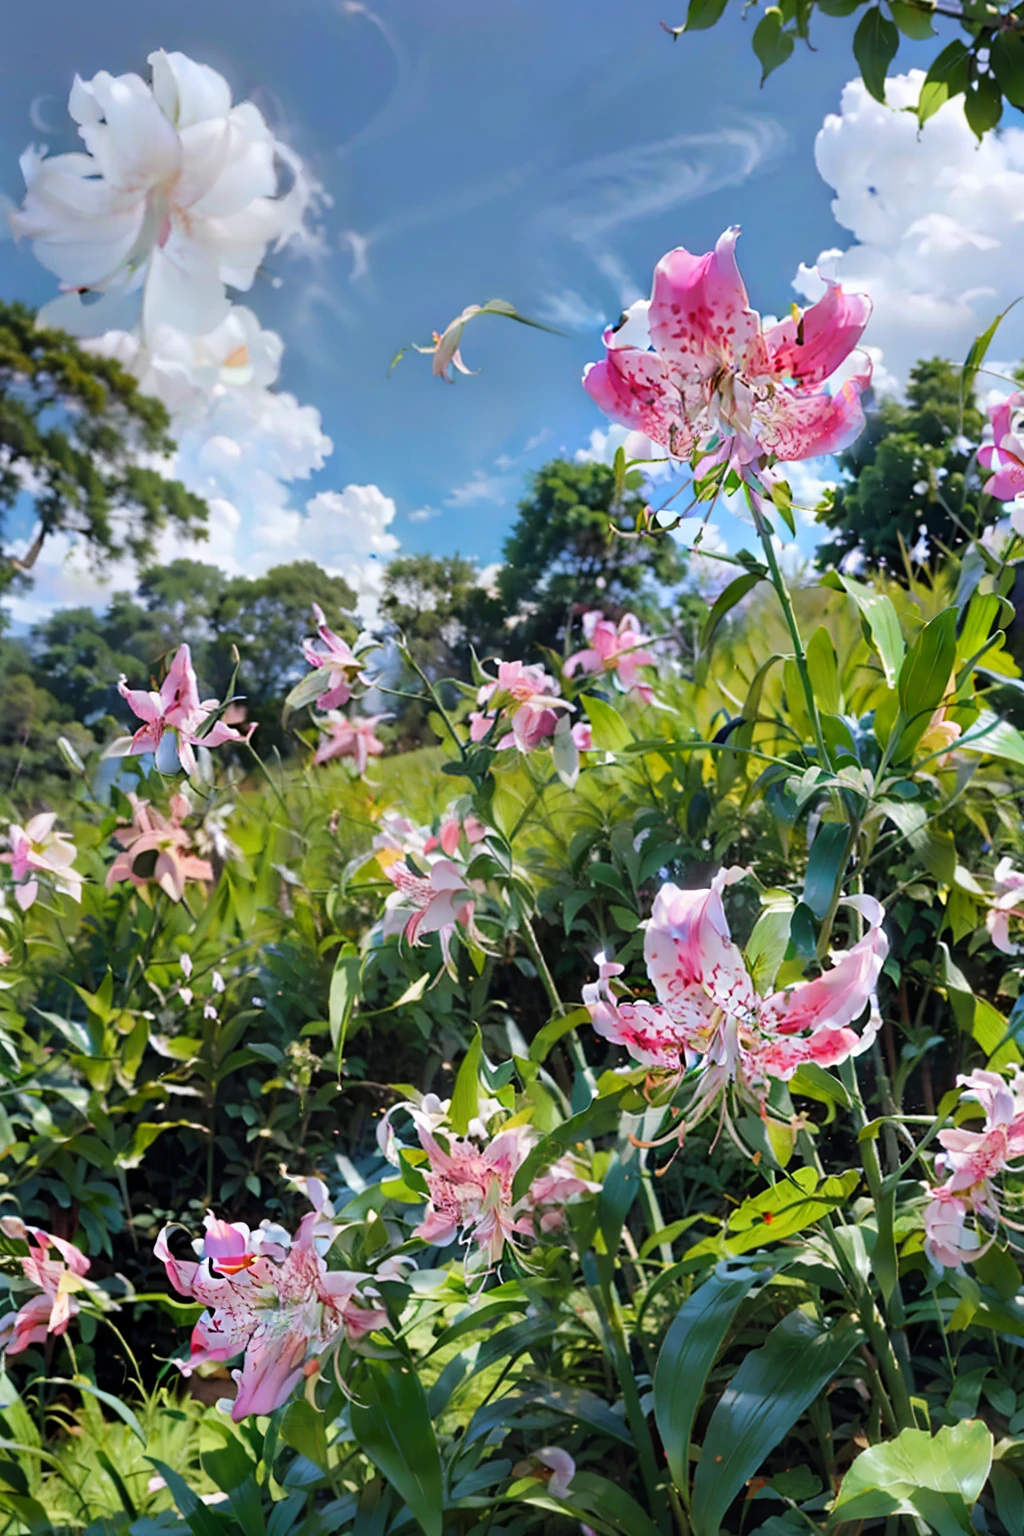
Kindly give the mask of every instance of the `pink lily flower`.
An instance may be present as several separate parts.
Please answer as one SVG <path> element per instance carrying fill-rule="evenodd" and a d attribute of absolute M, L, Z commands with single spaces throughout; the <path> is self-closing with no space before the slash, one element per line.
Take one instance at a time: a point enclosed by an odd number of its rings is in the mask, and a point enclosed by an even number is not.
<path fill-rule="evenodd" d="M 140 890 L 153 881 L 175 902 L 182 901 L 187 880 L 210 882 L 214 879 L 212 864 L 193 855 L 191 837 L 181 824 L 192 811 L 186 796 L 178 794 L 171 797 L 169 804 L 170 817 L 165 817 L 148 803 L 131 794 L 129 798 L 133 808 L 133 819 L 130 825 L 116 829 L 112 835 L 122 848 L 106 874 L 106 887 L 127 880 Z M 150 874 L 140 874 L 137 869 L 137 861 L 148 853 L 156 856 Z"/>
<path fill-rule="evenodd" d="M 1004 857 L 998 863 L 994 872 L 995 894 L 986 916 L 986 926 L 995 947 L 1004 953 L 1014 955 L 1024 952 L 1024 945 L 1010 939 L 1010 920 L 1024 920 L 1024 873 L 1016 869 L 1008 858 Z"/>
<path fill-rule="evenodd" d="M 995 1071 L 977 1070 L 956 1080 L 965 1091 L 962 1098 L 981 1104 L 985 1117 L 981 1132 L 955 1127 L 940 1130 L 938 1138 L 943 1150 L 935 1159 L 935 1175 L 946 1182 L 929 1190 L 929 1203 L 925 1211 L 926 1251 L 938 1267 L 959 1267 L 963 1262 L 980 1257 L 994 1239 L 994 1234 L 983 1242 L 979 1216 L 994 1224 L 1001 1219 L 996 1181 L 1004 1171 L 1019 1172 L 1024 1158 L 1024 1073 L 1017 1071 L 1010 1083 Z M 966 1231 L 967 1215 L 974 1216 L 974 1231 Z"/>
<path fill-rule="evenodd" d="M 542 1230 L 552 1230 L 564 1217 L 564 1204 L 571 1198 L 600 1188 L 584 1178 L 570 1158 L 563 1157 L 530 1185 L 528 1193 L 518 1201 L 513 1198 L 513 1179 L 537 1139 L 528 1125 L 513 1126 L 489 1138 L 482 1124 L 476 1123 L 467 1137 L 460 1137 L 408 1104 L 421 1146 L 428 1153 L 428 1163 L 420 1167 L 429 1191 L 426 1213 L 413 1235 L 442 1248 L 457 1239 L 471 1251 L 467 1264 L 490 1271 L 500 1262 L 506 1246 L 521 1248 L 521 1239 L 533 1236 L 536 1222 Z"/>
<path fill-rule="evenodd" d="M 578 751 L 581 752 L 593 750 L 592 728 L 589 722 L 579 722 L 572 727 L 571 734 Z"/>
<path fill-rule="evenodd" d="M 38 897 L 39 889 L 37 874 L 44 874 L 57 890 L 64 892 L 77 902 L 81 901 L 83 878 L 72 866 L 78 851 L 66 833 L 55 830 L 56 813 L 40 813 L 30 819 L 24 827 L 13 823 L 8 828 L 10 851 L 0 854 L 0 862 L 9 864 L 15 885 L 15 900 L 22 911 L 28 911 Z"/>
<path fill-rule="evenodd" d="M 571 678 L 578 669 L 589 675 L 614 672 L 624 692 L 636 691 L 646 705 L 654 701 L 653 689 L 638 676 L 638 668 L 656 665 L 656 658 L 646 647 L 650 638 L 640 631 L 639 622 L 633 614 L 625 614 L 617 626 L 598 610 L 585 613 L 582 620 L 583 631 L 590 645 L 569 657 L 563 668 L 564 675 Z"/>
<path fill-rule="evenodd" d="M 535 1453 L 535 1458 L 548 1472 L 547 1481 L 547 1492 L 551 1497 L 564 1500 L 569 1498 L 571 1491 L 571 1483 L 576 1471 L 575 1459 L 561 1447 L 543 1447 Z"/>
<path fill-rule="evenodd" d="M 327 723 L 327 734 L 322 736 L 314 756 L 314 763 L 321 764 L 334 758 L 351 758 L 354 762 L 358 776 L 364 776 L 370 758 L 382 755 L 385 751 L 385 745 L 377 737 L 375 727 L 384 715 L 358 716 L 353 721 L 343 716 L 331 717 Z"/>
<path fill-rule="evenodd" d="M 186 1377 L 199 1365 L 245 1355 L 242 1367 L 231 1372 L 238 1388 L 232 1411 L 233 1420 L 270 1413 L 285 1403 L 297 1386 L 320 1369 L 320 1361 L 346 1341 L 353 1344 L 389 1321 L 369 1274 L 329 1269 L 324 1256 L 341 1229 L 320 1207 L 303 1218 L 294 1237 L 267 1222 L 256 1231 L 207 1216 L 205 1237 L 196 1246 L 198 1261 L 176 1259 L 169 1247 L 167 1227 L 160 1232 L 154 1249 L 177 1292 L 202 1303 L 206 1309 L 193 1329 L 189 1360 L 177 1364 Z M 379 1277 L 391 1278 L 397 1271 L 393 1263 L 380 1267 Z"/>
<path fill-rule="evenodd" d="M 978 452 L 978 464 L 991 475 L 984 488 L 988 494 L 1001 501 L 1011 501 L 1024 491 L 1024 392 L 1018 391 L 997 405 L 989 407 L 988 414 L 992 423 L 993 442 L 982 446 Z"/>
<path fill-rule="evenodd" d="M 205 729 L 209 717 L 220 707 L 217 700 L 199 701 L 197 676 L 192 665 L 189 645 L 183 643 L 175 653 L 159 692 L 130 689 L 123 675 L 117 689 L 143 724 L 131 738 L 120 738 L 107 749 L 107 756 L 156 754 L 166 732 L 174 735 L 180 765 L 190 776 L 196 769 L 195 745 L 213 748 L 229 742 L 248 743 L 256 726 L 254 722 L 243 735 L 221 718 Z"/>
<path fill-rule="evenodd" d="M 28 1254 L 17 1257 L 26 1283 L 39 1291 L 14 1312 L 8 1313 L 0 1322 L 0 1348 L 8 1354 L 19 1353 L 32 1344 L 44 1343 L 49 1333 L 58 1336 L 66 1332 L 71 1319 L 81 1310 L 75 1294 L 92 1287 L 85 1279 L 90 1267 L 89 1258 L 72 1244 L 36 1227 L 28 1227 L 19 1217 L 0 1218 L 0 1228 L 7 1237 L 27 1244 Z M 59 1256 L 51 1257 L 51 1249 Z"/>
<path fill-rule="evenodd" d="M 317 698 L 316 707 L 323 711 L 335 709 L 348 703 L 352 695 L 352 681 L 367 682 L 360 670 L 360 662 L 346 642 L 328 627 L 321 607 L 314 602 L 313 610 L 318 636 L 323 645 L 322 650 L 317 647 L 315 640 L 309 639 L 303 641 L 303 654 L 310 667 L 326 669 L 329 677 L 329 687 Z"/>
<path fill-rule="evenodd" d="M 685 891 L 671 884 L 658 891 L 646 935 L 643 955 L 659 1002 L 618 1002 L 610 981 L 622 968 L 601 961 L 599 980 L 584 989 L 584 999 L 598 1033 L 625 1046 L 634 1059 L 658 1071 L 681 1075 L 696 1066 L 702 1075 L 685 1125 L 695 1125 L 734 1080 L 743 1095 L 762 1103 L 772 1080 L 788 1081 L 804 1061 L 831 1067 L 868 1048 L 877 1027 L 874 993 L 889 946 L 881 927 L 883 913 L 878 901 L 863 895 L 845 899 L 868 921 L 869 931 L 816 980 L 800 982 L 763 997 L 756 990 L 740 950 L 732 941 L 722 901 L 722 889 L 745 875 L 741 868 L 722 871 L 708 888 Z M 873 1018 L 860 1036 L 850 1026 L 871 1006 Z"/>
<path fill-rule="evenodd" d="M 759 315 L 752 310 L 733 254 L 739 230 L 733 226 L 721 236 L 714 251 L 698 257 L 679 247 L 657 263 L 646 319 L 637 305 L 625 324 L 605 331 L 606 358 L 585 371 L 584 387 L 606 415 L 662 445 L 673 458 L 696 461 L 709 454 L 740 469 L 764 468 L 768 460 L 794 461 L 834 453 L 851 443 L 864 426 L 860 397 L 871 381 L 871 359 L 854 351 L 870 315 L 870 300 L 830 284 L 822 299 L 802 313 L 763 330 Z M 831 394 L 824 386 L 852 354 L 857 372 Z"/>
<path fill-rule="evenodd" d="M 476 743 L 486 738 L 502 711 L 510 721 L 511 731 L 495 743 L 498 750 L 515 747 L 525 755 L 550 742 L 558 723 L 558 710 L 574 711 L 574 705 L 560 696 L 558 683 L 538 665 L 529 665 L 518 660 L 498 663 L 496 678 L 490 679 L 480 687 L 477 697 L 478 705 L 490 705 L 490 710 L 472 712 L 469 717 L 470 739 Z"/>
<path fill-rule="evenodd" d="M 437 932 L 446 966 L 451 964 L 451 939 L 460 925 L 473 940 L 477 938 L 473 925 L 474 899 L 464 873 L 451 859 L 435 857 L 429 864 L 427 874 L 416 874 L 403 859 L 387 864 L 384 872 L 396 888 L 386 899 L 383 929 L 385 939 L 402 933 L 409 944 L 418 945 L 422 935 Z"/>

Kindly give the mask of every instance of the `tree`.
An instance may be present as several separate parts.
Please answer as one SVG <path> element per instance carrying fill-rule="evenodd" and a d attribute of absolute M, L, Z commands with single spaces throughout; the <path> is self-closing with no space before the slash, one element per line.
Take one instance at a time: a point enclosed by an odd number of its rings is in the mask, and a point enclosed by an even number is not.
<path fill-rule="evenodd" d="M 74 712 L 40 684 L 30 653 L 22 643 L 0 637 L 0 801 L 16 792 L 20 807 L 38 808 L 51 796 L 66 790 L 73 775 L 57 744 L 63 736 L 80 755 L 96 745 L 91 734 L 76 718 Z"/>
<path fill-rule="evenodd" d="M 961 370 L 938 358 L 919 362 L 910 373 L 906 404 L 887 397 L 868 416 L 867 427 L 854 446 L 837 456 L 843 476 L 831 508 L 818 517 L 836 535 L 817 549 L 817 564 L 824 570 L 857 551 L 869 567 L 885 566 L 896 579 L 905 578 L 905 552 L 913 549 L 922 531 L 929 544 L 955 548 L 999 513 L 998 505 L 983 497 L 974 458 L 984 419 L 971 398 L 961 411 Z"/>
<path fill-rule="evenodd" d="M 21 558 L 0 554 L 0 590 L 33 565 L 46 538 L 61 530 L 82 537 L 98 565 L 126 553 L 142 561 L 151 554 L 156 533 L 169 524 L 194 537 L 205 526 L 206 502 L 145 463 L 146 457 L 168 456 L 176 447 L 168 432 L 168 414 L 160 402 L 142 393 L 133 378 L 112 360 L 91 355 L 64 333 L 36 328 L 33 312 L 19 304 L 0 304 L 0 531 L 3 535 L 3 516 L 27 490 L 32 494 L 40 527 L 29 552 Z"/>
<path fill-rule="evenodd" d="M 493 589 L 482 586 L 476 561 L 457 555 L 438 557 L 422 554 L 394 558 L 385 569 L 380 607 L 382 615 L 407 644 L 415 660 L 432 681 L 447 677 L 471 678 L 471 649 L 481 656 L 494 650 L 501 642 L 505 609 Z"/>
<path fill-rule="evenodd" d="M 902 36 L 921 42 L 936 36 L 932 20 L 940 18 L 957 23 L 962 35 L 947 43 L 931 62 L 916 109 L 922 124 L 949 99 L 963 94 L 967 121 L 979 139 L 999 123 L 1005 103 L 1024 109 L 1024 12 L 1018 3 L 989 4 L 986 0 L 962 0 L 957 6 L 938 4 L 933 0 L 889 0 L 884 12 L 877 0 L 803 0 L 781 8 L 761 0 L 759 20 L 748 22 L 751 0 L 744 0 L 742 12 L 764 79 L 790 58 L 799 40 L 810 46 L 810 29 L 816 11 L 828 17 L 844 17 L 863 12 L 853 35 L 853 52 L 868 92 L 884 104 L 886 75 L 897 54 Z M 681 26 L 665 28 L 674 37 L 715 25 L 727 10 L 727 0 L 689 0 L 687 19 Z"/>
<path fill-rule="evenodd" d="M 587 609 L 601 608 L 612 617 L 630 609 L 648 623 L 666 608 L 664 588 L 679 584 L 687 567 L 670 537 L 631 539 L 612 532 L 611 524 L 628 531 L 645 505 L 639 474 L 629 475 L 623 496 L 617 499 L 615 475 L 608 465 L 553 460 L 532 477 L 529 493 L 519 504 L 518 517 L 504 546 L 505 563 L 498 576 L 500 594 L 509 615 L 518 618 L 513 632 L 518 653 L 532 645 L 559 646 L 567 623 Z"/>
<path fill-rule="evenodd" d="M 115 593 L 103 615 L 86 608 L 59 610 L 32 631 L 34 677 L 67 716 L 98 727 L 106 715 L 123 720 L 123 707 L 117 695 L 117 679 L 124 673 L 134 687 L 144 687 L 159 676 L 163 658 L 184 641 L 189 643 L 204 693 L 225 699 L 234 677 L 236 648 L 239 659 L 237 691 L 244 696 L 248 718 L 258 721 L 260 751 L 287 744 L 280 727 L 281 704 L 289 686 L 305 669 L 300 642 L 314 633 L 313 601 L 320 603 L 329 624 L 351 641 L 357 630 L 346 611 L 355 607 L 356 596 L 346 582 L 307 560 L 276 566 L 259 578 L 228 577 L 216 567 L 183 558 L 143 572 L 137 598 Z"/>

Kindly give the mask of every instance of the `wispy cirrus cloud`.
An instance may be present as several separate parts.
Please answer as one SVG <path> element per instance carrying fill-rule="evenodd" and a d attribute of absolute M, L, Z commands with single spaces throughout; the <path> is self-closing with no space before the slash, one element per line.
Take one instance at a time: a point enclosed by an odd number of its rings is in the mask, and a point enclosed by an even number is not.
<path fill-rule="evenodd" d="M 509 490 L 513 482 L 509 476 L 500 474 L 496 475 L 477 469 L 468 481 L 454 488 L 445 501 L 445 505 L 453 507 L 462 507 L 485 503 L 504 504 Z"/>

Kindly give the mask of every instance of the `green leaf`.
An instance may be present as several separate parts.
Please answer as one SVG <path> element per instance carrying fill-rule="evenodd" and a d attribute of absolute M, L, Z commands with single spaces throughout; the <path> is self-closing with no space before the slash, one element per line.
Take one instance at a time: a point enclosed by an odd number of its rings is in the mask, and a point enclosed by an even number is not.
<path fill-rule="evenodd" d="M 705 1434 L 693 1489 L 692 1524 L 695 1536 L 717 1536 L 725 1513 L 741 1490 L 863 1339 L 863 1335 L 849 1316 L 829 1329 L 800 1311 L 794 1311 L 772 1330 L 763 1346 L 748 1353 L 717 1404 Z"/>
<path fill-rule="evenodd" d="M 860 1176 L 856 1170 L 849 1170 L 838 1176 L 828 1176 L 821 1181 L 815 1169 L 804 1166 L 759 1194 L 744 1201 L 730 1215 L 726 1228 L 726 1243 L 731 1253 L 740 1254 L 790 1236 L 804 1229 L 844 1204 L 857 1186 Z"/>
<path fill-rule="evenodd" d="M 701 653 L 706 650 L 719 624 L 726 614 L 755 586 L 763 579 L 762 571 L 748 571 L 731 581 L 714 603 L 701 630 L 698 642 L 698 649 Z"/>
<path fill-rule="evenodd" d="M 815 699 L 822 711 L 837 716 L 841 711 L 841 701 L 837 657 L 833 641 L 826 627 L 821 624 L 815 631 L 806 647 L 807 664 L 813 687 Z"/>
<path fill-rule="evenodd" d="M 1024 108 L 1024 38 L 1016 29 L 999 30 L 992 39 L 990 47 L 991 67 L 1006 99 L 1016 108 Z"/>
<path fill-rule="evenodd" d="M 788 59 L 794 50 L 795 42 L 793 34 L 784 30 L 782 11 L 774 6 L 768 8 L 754 30 L 752 44 L 755 54 L 762 66 L 762 85 L 771 73 Z M 781 512 L 785 515 L 785 508 L 779 508 Z M 786 521 L 791 521 L 792 513 Z"/>
<path fill-rule="evenodd" d="M 820 825 L 809 852 L 803 892 L 803 901 L 820 922 L 830 910 L 840 888 L 847 864 L 849 847 L 849 827 L 844 823 L 826 823 Z"/>
<path fill-rule="evenodd" d="M 948 690 L 956 659 L 956 629 L 958 612 L 954 607 L 945 610 L 923 627 L 901 666 L 898 682 L 899 703 L 906 722 L 897 747 L 897 758 L 908 754 L 926 730 L 931 717 Z"/>
<path fill-rule="evenodd" d="M 904 658 L 905 646 L 896 611 L 888 596 L 853 578 L 831 570 L 822 579 L 822 585 L 844 592 L 854 600 L 859 610 L 870 640 L 882 664 L 887 686 L 894 689 Z"/>
<path fill-rule="evenodd" d="M 993 1439 L 990 1430 L 980 1420 L 965 1420 L 957 1424 L 940 1428 L 934 1438 L 922 1429 L 905 1429 L 893 1440 L 862 1452 L 847 1471 L 832 1511 L 830 1528 L 842 1522 L 869 1520 L 902 1513 L 919 1517 L 942 1536 L 956 1536 L 972 1530 L 970 1512 L 987 1480 L 992 1463 Z"/>
<path fill-rule="evenodd" d="M 336 960 L 329 991 L 329 1014 L 330 1036 L 339 1068 L 343 1057 L 348 1026 L 358 994 L 361 960 L 356 946 L 349 942 L 343 945 Z"/>
<path fill-rule="evenodd" d="M 601 751 L 618 752 L 631 745 L 635 739 L 632 732 L 623 720 L 618 710 L 605 701 L 588 693 L 583 699 L 592 728 L 592 736 L 595 747 Z"/>
<path fill-rule="evenodd" d="M 557 1041 L 576 1027 L 590 1022 L 589 1012 L 585 1007 L 580 1007 L 563 1016 L 557 1016 L 548 1021 L 538 1032 L 530 1044 L 529 1053 L 530 1060 L 537 1063 L 543 1062 Z"/>
<path fill-rule="evenodd" d="M 279 1433 L 282 1440 L 325 1472 L 329 1467 L 325 1416 L 304 1398 L 299 1397 L 290 1402 L 281 1421 Z"/>
<path fill-rule="evenodd" d="M 893 22 L 884 17 L 880 7 L 876 6 L 867 11 L 857 26 L 853 41 L 853 51 L 867 89 L 871 95 L 885 105 L 885 84 L 888 68 L 897 53 L 899 45 L 899 32 Z"/>
<path fill-rule="evenodd" d="M 1003 320 L 1020 300 L 1017 298 L 997 315 L 987 329 L 974 338 L 964 362 L 961 374 L 961 410 L 972 400 L 977 376 L 984 362 L 991 344 Z"/>
<path fill-rule="evenodd" d="M 1000 122 L 1002 114 L 1002 93 L 995 79 L 990 75 L 982 75 L 966 88 L 964 110 L 969 125 L 979 141 Z"/>
<path fill-rule="evenodd" d="M 179 1474 L 166 1463 L 154 1457 L 147 1458 L 164 1479 L 177 1507 L 194 1536 L 223 1536 L 224 1528 L 222 1521 L 207 1508 Z"/>
<path fill-rule="evenodd" d="M 369 1360 L 364 1363 L 349 1410 L 352 1432 L 358 1444 L 407 1505 L 427 1536 L 442 1536 L 444 1496 L 440 1456 L 423 1388 L 413 1368 L 403 1360 Z"/>
<path fill-rule="evenodd" d="M 282 711 L 282 725 L 286 730 L 291 715 L 299 709 L 313 702 L 331 687 L 331 672 L 329 668 L 321 666 L 313 669 L 305 675 L 300 680 L 290 691 L 285 699 Z"/>
<path fill-rule="evenodd" d="M 666 1334 L 655 1368 L 653 1383 L 654 1415 L 673 1479 L 678 1488 L 685 1490 L 689 1487 L 689 1447 L 694 1421 L 704 1392 L 706 1380 L 738 1308 L 759 1276 L 750 1268 L 731 1268 L 721 1263 L 709 1279 L 686 1299 Z"/>
<path fill-rule="evenodd" d="M 970 45 L 958 40 L 948 45 L 935 59 L 929 69 L 920 94 L 917 111 L 919 124 L 922 125 L 949 100 L 965 91 L 969 82 L 971 52 Z"/>
<path fill-rule="evenodd" d="M 1004 759 L 1024 768 L 1024 735 L 1013 726 L 986 710 L 982 710 L 975 721 L 965 730 L 963 738 L 956 742 L 956 749 Z"/>
<path fill-rule="evenodd" d="M 715 25 L 723 14 L 727 0 L 689 0 L 687 17 L 682 31 L 705 30 Z"/>
<path fill-rule="evenodd" d="M 52 1382 L 73 1386 L 80 1391 L 88 1393 L 112 1409 L 138 1439 L 144 1447 L 147 1442 L 147 1438 L 137 1417 L 131 1408 L 115 1396 L 98 1388 L 90 1382 L 79 1377 L 73 1379 L 61 1378 L 49 1378 Z"/>
<path fill-rule="evenodd" d="M 452 1127 L 459 1136 L 466 1135 L 470 1121 L 476 1117 L 479 1107 L 479 1074 L 482 1057 L 482 1037 L 478 1026 L 474 1026 L 474 1036 L 459 1068 L 452 1095 L 449 1116 Z"/>
<path fill-rule="evenodd" d="M 900 32 L 913 40 L 922 41 L 936 35 L 932 22 L 932 8 L 928 6 L 908 3 L 908 0 L 888 0 L 890 12 Z"/>

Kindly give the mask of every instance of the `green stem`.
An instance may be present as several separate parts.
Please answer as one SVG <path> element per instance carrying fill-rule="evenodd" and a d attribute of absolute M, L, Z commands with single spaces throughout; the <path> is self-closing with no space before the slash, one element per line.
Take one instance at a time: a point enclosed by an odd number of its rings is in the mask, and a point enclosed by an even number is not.
<path fill-rule="evenodd" d="M 794 659 L 802 684 L 820 765 L 825 768 L 831 768 L 831 759 L 824 739 L 820 717 L 807 663 L 807 658 L 791 597 L 787 587 L 773 546 L 770 528 L 755 501 L 750 502 L 755 524 L 765 555 L 772 584 L 779 599 L 794 648 Z"/>
<path fill-rule="evenodd" d="M 439 698 L 432 684 L 415 659 L 407 646 L 402 646 L 402 653 L 405 659 L 422 682 L 446 727 L 462 759 L 466 758 L 466 748 L 455 729 L 454 725 Z"/>

